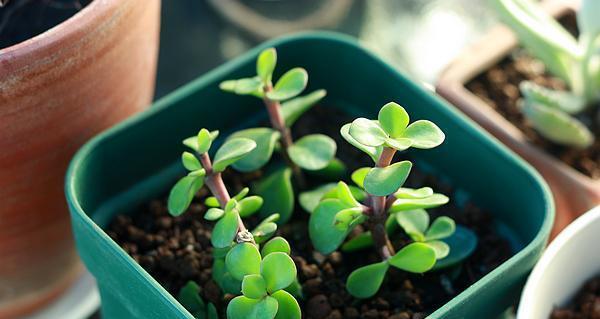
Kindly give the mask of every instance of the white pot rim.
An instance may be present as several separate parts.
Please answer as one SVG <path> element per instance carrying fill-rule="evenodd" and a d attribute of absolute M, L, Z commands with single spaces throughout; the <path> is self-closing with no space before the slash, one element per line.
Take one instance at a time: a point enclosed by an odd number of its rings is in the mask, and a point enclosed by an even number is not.
<path fill-rule="evenodd" d="M 529 276 L 520 300 L 517 316 L 518 319 L 538 319 L 532 317 L 533 310 L 537 307 L 535 299 L 540 282 L 547 279 L 543 277 L 546 270 L 552 262 L 561 252 L 566 245 L 583 229 L 592 224 L 600 221 L 600 206 L 597 206 L 581 216 L 563 230 L 551 243 L 547 248 Z"/>

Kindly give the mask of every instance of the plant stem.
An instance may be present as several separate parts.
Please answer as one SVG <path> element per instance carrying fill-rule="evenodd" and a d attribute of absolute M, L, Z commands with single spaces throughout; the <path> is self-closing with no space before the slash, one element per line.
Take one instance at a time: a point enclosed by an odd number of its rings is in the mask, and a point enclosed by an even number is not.
<path fill-rule="evenodd" d="M 213 172 L 212 163 L 208 153 L 204 153 L 200 155 L 201 163 L 206 172 L 205 182 L 207 186 L 218 201 L 223 210 L 231 198 L 225 185 L 222 178 L 222 174 L 219 172 Z M 238 233 L 236 237 L 236 242 L 240 243 L 243 242 L 255 243 L 253 236 L 246 228 L 241 218 L 238 213 Z"/>
<path fill-rule="evenodd" d="M 372 196 L 373 213 L 370 219 L 369 228 L 376 248 L 378 252 L 385 261 L 390 258 L 396 253 L 390 241 L 385 228 L 385 224 L 387 220 L 387 213 L 386 196 Z M 389 166 L 395 154 L 396 150 L 385 146 L 378 160 L 377 165 L 379 167 L 385 167 Z"/>
<path fill-rule="evenodd" d="M 280 133 L 280 140 L 283 151 L 283 156 L 288 166 L 291 168 L 298 185 L 303 190 L 306 186 L 306 180 L 300 167 L 291 160 L 288 154 L 288 150 L 293 144 L 293 140 L 289 128 L 286 126 L 285 121 L 281 112 L 281 105 L 279 101 L 272 100 L 266 97 L 266 93 L 273 90 L 272 84 L 267 84 L 264 89 L 265 95 L 263 98 L 264 103 L 268 112 L 272 127 Z"/>

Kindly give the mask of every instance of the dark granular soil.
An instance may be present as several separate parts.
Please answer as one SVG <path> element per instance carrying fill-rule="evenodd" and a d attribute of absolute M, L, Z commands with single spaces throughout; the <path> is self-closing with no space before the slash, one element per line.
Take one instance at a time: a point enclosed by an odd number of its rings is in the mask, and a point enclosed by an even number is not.
<path fill-rule="evenodd" d="M 0 8 L 0 49 L 14 45 L 36 36 L 68 19 L 87 5 L 93 0 L 9 0 L 5 6 Z"/>
<path fill-rule="evenodd" d="M 279 232 L 291 242 L 293 259 L 296 263 L 304 296 L 300 301 L 304 318 L 316 319 L 325 318 L 374 318 L 409 319 L 424 318 L 510 257 L 512 252 L 509 243 L 496 232 L 491 215 L 470 203 L 461 208 L 453 204 L 456 195 L 452 187 L 441 182 L 436 178 L 414 169 L 407 184 L 413 187 L 427 185 L 451 197 L 451 202 L 441 208 L 430 210 L 433 217 L 442 214 L 452 216 L 457 222 L 475 231 L 479 237 L 479 244 L 474 254 L 459 267 L 442 272 L 421 275 L 409 274 L 392 269 L 378 294 L 368 300 L 359 300 L 352 297 L 345 291 L 345 280 L 351 271 L 366 264 L 379 261 L 376 252 L 369 250 L 353 253 L 336 252 L 328 256 L 324 256 L 314 250 L 308 238 L 307 227 L 308 215 L 297 207 L 292 222 L 282 227 Z M 201 190 L 188 212 L 178 217 L 172 217 L 167 213 L 166 198 L 152 200 L 132 215 L 118 215 L 106 232 L 145 269 L 174 296 L 188 280 L 195 280 L 202 288 L 202 298 L 216 304 L 220 314 L 224 316 L 226 304 L 232 296 L 222 296 L 218 287 L 211 277 L 212 251 L 209 238 L 212 224 L 203 220 L 203 215 L 206 210 L 202 200 L 207 196 L 207 190 Z M 322 108 L 315 108 L 300 120 L 294 129 L 298 136 L 311 132 L 322 132 L 338 140 L 338 156 L 352 168 L 368 165 L 367 156 L 355 150 L 339 137 L 338 128 L 350 118 L 338 111 Z M 232 193 L 260 177 L 260 172 L 249 176 L 227 171 L 224 178 Z M 400 233 L 392 238 L 395 245 L 399 247 L 407 242 L 407 238 Z"/>
<path fill-rule="evenodd" d="M 567 88 L 563 81 L 547 73 L 542 62 L 532 57 L 522 50 L 518 50 L 465 85 L 469 90 L 482 99 L 514 125 L 521 130 L 532 143 L 565 163 L 593 179 L 600 179 L 600 119 L 600 107 L 590 108 L 596 110 L 580 115 L 581 120 L 587 124 L 596 138 L 593 145 L 583 150 L 555 144 L 541 136 L 521 112 L 518 101 L 522 98 L 518 86 L 524 79 L 549 88 L 563 90 Z M 568 28 L 573 34 L 577 33 L 575 15 L 566 15 L 560 22 Z"/>
<path fill-rule="evenodd" d="M 552 313 L 550 319 L 600 319 L 600 276 L 591 279 L 585 284 L 571 303 L 565 307 L 555 309 Z"/>

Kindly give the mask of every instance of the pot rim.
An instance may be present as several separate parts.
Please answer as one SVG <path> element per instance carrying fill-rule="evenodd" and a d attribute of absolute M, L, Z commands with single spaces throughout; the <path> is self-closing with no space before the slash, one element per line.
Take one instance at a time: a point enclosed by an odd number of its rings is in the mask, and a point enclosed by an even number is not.
<path fill-rule="evenodd" d="M 581 231 L 589 226 L 600 222 L 600 204 L 582 215 L 564 229 L 549 245 L 536 265 L 528 278 L 519 303 L 517 318 L 532 318 L 531 314 L 536 305 L 534 301 L 538 290 L 539 283 L 544 280 L 544 274 L 546 270 L 552 263 L 555 259 L 560 257 L 561 252 L 563 252 L 568 243 Z M 571 293 L 569 290 L 564 293 Z"/>
<path fill-rule="evenodd" d="M 66 20 L 35 36 L 13 45 L 0 49 L 0 68 L 9 71 L 18 69 L 25 66 L 27 62 L 33 59 L 42 59 L 47 56 L 49 52 L 61 51 L 62 46 L 66 43 L 85 41 L 91 41 L 87 35 L 91 31 L 100 25 L 110 25 L 115 17 L 114 11 L 118 11 L 123 0 L 93 0 L 93 1 Z"/>

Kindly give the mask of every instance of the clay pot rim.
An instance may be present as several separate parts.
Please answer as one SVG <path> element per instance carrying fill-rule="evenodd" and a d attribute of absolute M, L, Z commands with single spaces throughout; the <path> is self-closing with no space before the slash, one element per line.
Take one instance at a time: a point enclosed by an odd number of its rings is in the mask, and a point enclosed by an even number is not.
<path fill-rule="evenodd" d="M 42 59 L 48 55 L 48 52 L 60 52 L 62 46 L 69 43 L 85 41 L 89 32 L 99 26 L 99 21 L 107 20 L 102 23 L 110 23 L 111 18 L 118 9 L 119 4 L 119 0 L 93 0 L 92 2 L 66 20 L 51 28 L 33 37 L 5 48 L 0 49 L 0 70 L 12 72 L 27 65 L 27 63 L 33 59 Z"/>
<path fill-rule="evenodd" d="M 446 98 L 452 95 L 458 95 L 473 100 L 477 100 L 477 106 L 485 104 L 485 108 L 477 111 L 486 114 L 493 113 L 501 118 L 502 122 L 496 122 L 497 126 L 504 128 L 507 132 L 506 137 L 521 147 L 531 149 L 546 161 L 551 162 L 558 172 L 562 175 L 575 180 L 589 188 L 600 188 L 600 179 L 594 179 L 566 164 L 537 146 L 526 141 L 521 130 L 507 120 L 476 95 L 466 88 L 466 83 L 492 66 L 496 64 L 513 50 L 519 46 L 518 40 L 512 31 L 504 25 L 499 25 L 493 28 L 472 45 L 462 52 L 441 74 L 436 84 L 436 92 Z M 542 4 L 545 9 L 554 16 L 559 16 L 568 12 L 576 11 L 580 4 L 579 0 L 560 1 L 556 0 L 546 0 Z M 479 54 L 477 52 L 483 45 L 493 39 L 496 43 L 496 52 Z M 478 57 L 477 62 L 462 63 L 466 60 L 477 60 L 472 57 Z"/>

